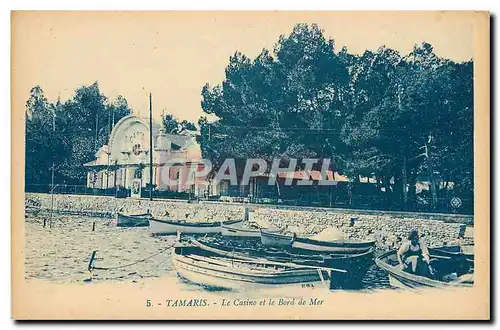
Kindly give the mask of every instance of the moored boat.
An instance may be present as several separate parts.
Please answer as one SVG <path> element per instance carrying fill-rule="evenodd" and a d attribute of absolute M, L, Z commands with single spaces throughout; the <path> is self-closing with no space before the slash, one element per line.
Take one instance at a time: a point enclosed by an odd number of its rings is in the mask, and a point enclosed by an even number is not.
<path fill-rule="evenodd" d="M 458 245 L 449 245 L 445 246 L 432 248 L 429 249 L 432 254 L 436 255 L 449 256 L 454 256 L 456 257 L 464 255 L 468 260 L 473 261 L 474 259 L 474 246 L 472 245 L 464 245 L 462 246 Z"/>
<path fill-rule="evenodd" d="M 260 236 L 260 229 L 256 228 L 241 228 L 240 226 L 226 225 L 222 224 L 221 227 L 221 232 L 222 236 L 233 237 L 255 238 L 259 238 Z"/>
<path fill-rule="evenodd" d="M 259 259 L 276 262 L 293 263 L 299 265 L 304 265 L 337 269 L 341 269 L 346 271 L 345 276 L 339 275 L 332 284 L 332 288 L 340 288 L 347 289 L 360 287 L 362 284 L 362 280 L 368 269 L 373 263 L 373 258 L 374 248 L 359 254 L 296 254 L 294 250 L 282 251 L 274 251 L 268 248 L 264 249 L 241 247 L 226 242 L 213 239 L 200 239 L 198 240 L 191 240 L 192 244 L 207 252 L 213 253 L 227 257 L 248 260 L 254 260 Z"/>
<path fill-rule="evenodd" d="M 345 273 L 345 271 L 332 269 L 304 266 L 288 263 L 280 263 L 257 259 L 249 259 L 230 258 L 206 251 L 192 245 L 175 247 L 172 259 L 175 270 L 180 277 L 191 282 L 213 289 L 214 288 L 234 290 L 244 290 L 267 289 L 275 287 L 290 286 L 298 288 L 311 287 L 328 287 L 333 274 L 338 273 Z"/>
<path fill-rule="evenodd" d="M 430 248 L 431 258 L 431 264 L 435 272 L 433 278 L 428 277 L 411 273 L 406 271 L 401 268 L 397 259 L 397 251 L 390 251 L 382 255 L 375 259 L 376 265 L 388 273 L 389 279 L 391 286 L 403 288 L 420 288 L 424 287 L 435 288 L 458 287 L 473 287 L 473 273 L 470 272 L 470 265 L 463 262 L 457 262 L 454 258 L 443 256 L 432 255 L 432 252 Z"/>
<path fill-rule="evenodd" d="M 358 254 L 332 254 L 328 257 L 325 257 L 324 264 L 327 267 L 346 270 L 347 274 L 346 278 L 336 287 L 347 289 L 361 288 L 363 285 L 363 280 L 368 270 L 374 263 L 374 254 L 375 248 L 373 247 L 368 250 Z"/>
<path fill-rule="evenodd" d="M 360 240 L 337 240 L 327 241 L 304 237 L 293 234 L 282 234 L 265 230 L 261 230 L 261 243 L 266 246 L 283 247 L 292 247 L 293 249 L 319 253 L 330 253 L 351 254 L 362 253 L 367 251 L 374 247 L 375 243 L 375 240 L 362 241 Z"/>
<path fill-rule="evenodd" d="M 292 245 L 293 248 L 308 251 L 312 251 L 326 253 L 343 253 L 347 254 L 354 253 L 362 253 L 367 251 L 374 247 L 375 243 L 375 240 L 366 241 L 354 240 L 345 240 L 323 241 L 305 237 L 295 236 Z"/>
<path fill-rule="evenodd" d="M 126 215 L 121 213 L 117 213 L 116 224 L 119 227 L 138 227 L 149 226 L 149 219 L 151 218 L 151 214 L 149 213 L 136 214 L 130 215 Z"/>
<path fill-rule="evenodd" d="M 270 248 L 252 248 L 244 247 L 229 243 L 228 241 L 218 240 L 214 237 L 207 239 L 192 239 L 188 241 L 192 244 L 205 251 L 228 257 L 242 259 L 262 259 L 279 262 L 290 262 L 294 263 L 298 260 L 307 260 L 318 266 L 324 266 L 319 264 L 324 261 L 324 256 L 304 255 L 298 255 L 290 253 L 286 251 L 282 251 Z"/>
<path fill-rule="evenodd" d="M 261 243 L 266 246 L 283 247 L 291 247 L 294 239 L 294 235 L 286 235 L 277 233 L 266 230 L 260 229 L 260 231 Z"/>
<path fill-rule="evenodd" d="M 260 233 L 260 229 L 258 228 L 245 228 L 241 227 L 241 224 L 237 223 L 239 224 L 233 225 L 221 224 L 221 232 L 222 236 L 230 237 L 253 238 L 260 238 L 261 234 Z M 273 230 L 267 229 L 267 231 L 272 232 L 273 232 Z"/>
<path fill-rule="evenodd" d="M 150 218 L 149 222 L 152 234 L 157 235 L 162 235 L 175 234 L 179 232 L 186 234 L 200 234 L 198 235 L 220 233 L 221 229 L 221 225 L 232 225 L 234 226 L 243 224 L 243 220 L 230 220 L 222 222 L 189 222 L 181 220 L 162 220 L 154 218 Z"/>

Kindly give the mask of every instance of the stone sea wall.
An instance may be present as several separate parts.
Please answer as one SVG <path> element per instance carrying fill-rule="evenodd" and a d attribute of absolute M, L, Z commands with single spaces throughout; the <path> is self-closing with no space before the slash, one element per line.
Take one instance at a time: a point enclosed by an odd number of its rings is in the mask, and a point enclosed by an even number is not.
<path fill-rule="evenodd" d="M 251 205 L 252 215 L 251 219 L 263 226 L 283 228 L 287 231 L 299 234 L 317 234 L 330 227 L 335 227 L 344 233 L 345 238 L 360 239 L 375 238 L 378 250 L 385 250 L 398 247 L 412 229 L 418 229 L 420 233 L 425 235 L 425 239 L 429 246 L 439 246 L 445 244 L 457 244 L 459 235 L 465 231 L 466 224 L 460 222 L 444 221 L 439 216 L 437 221 L 430 215 L 409 214 L 405 217 L 401 212 L 397 214 L 380 212 L 369 214 L 365 211 L 349 210 L 343 210 L 284 208 L 269 206 L 257 206 Z M 158 200 L 153 201 L 132 199 L 119 199 L 111 197 L 67 195 L 54 195 L 54 210 L 71 210 L 85 214 L 85 212 L 136 213 L 145 212 L 148 208 L 154 216 L 178 219 L 186 219 L 190 221 L 215 221 L 244 218 L 245 205 L 222 203 L 207 203 L 191 204 L 184 201 Z M 25 204 L 27 208 L 51 209 L 51 196 L 47 194 L 31 194 L 26 194 Z M 461 241 L 466 244 L 473 244 L 473 235 L 466 235 Z M 353 223 L 350 218 L 357 218 Z"/>
<path fill-rule="evenodd" d="M 440 246 L 444 244 L 454 245 L 458 243 L 459 233 L 465 231 L 466 224 L 423 218 L 404 218 L 387 215 L 368 215 L 351 213 L 342 213 L 322 211 L 308 211 L 260 209 L 255 211 L 254 218 L 257 222 L 268 222 L 274 227 L 281 227 L 288 226 L 287 230 L 299 234 L 318 234 L 327 228 L 334 227 L 343 232 L 345 238 L 354 239 L 376 238 L 376 247 L 382 250 L 400 247 L 401 241 L 405 240 L 411 230 L 416 229 L 425 236 L 425 240 L 429 246 Z M 461 241 L 466 244 L 473 244 L 473 237 L 465 237 Z M 351 221 L 352 216 L 356 218 L 353 225 Z"/>
<path fill-rule="evenodd" d="M 96 212 L 108 212 L 113 215 L 118 212 L 126 214 L 145 213 L 148 209 L 153 216 L 194 221 L 217 221 L 231 219 L 241 219 L 244 215 L 244 207 L 240 206 L 226 205 L 222 207 L 217 204 L 190 204 L 185 201 L 159 200 L 150 201 L 145 199 L 138 199 L 126 198 L 126 199 L 103 196 L 65 195 L 54 195 L 54 210 L 66 210 L 77 211 L 84 215 Z M 25 200 L 26 207 L 39 207 L 43 209 L 51 209 L 51 195 L 47 194 L 37 194 L 27 193 Z"/>

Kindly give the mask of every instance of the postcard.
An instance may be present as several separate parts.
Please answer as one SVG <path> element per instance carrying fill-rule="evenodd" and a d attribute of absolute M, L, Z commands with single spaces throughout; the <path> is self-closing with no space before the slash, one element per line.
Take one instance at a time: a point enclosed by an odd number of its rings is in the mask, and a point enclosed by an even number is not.
<path fill-rule="evenodd" d="M 490 318 L 490 158 L 489 12 L 237 11 L 93 11 L 13 11 L 12 18 L 12 317 L 18 320 L 486 320 Z"/>

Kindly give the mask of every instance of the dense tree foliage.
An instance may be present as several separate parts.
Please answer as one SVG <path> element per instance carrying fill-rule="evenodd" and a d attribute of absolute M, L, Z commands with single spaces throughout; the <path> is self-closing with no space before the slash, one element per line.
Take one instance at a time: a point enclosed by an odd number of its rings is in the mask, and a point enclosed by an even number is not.
<path fill-rule="evenodd" d="M 221 85 L 203 85 L 201 106 L 205 114 L 198 121 L 200 133 L 198 139 L 204 157 L 210 159 L 217 169 L 226 158 L 263 158 L 269 162 L 278 157 L 285 162 L 291 158 L 329 158 L 335 170 L 350 177 L 353 187 L 349 186 L 349 194 L 355 194 L 359 176 L 376 177 L 376 192 L 402 209 L 411 208 L 416 199 L 415 184 L 419 181 L 430 181 L 433 194 L 429 199 L 433 205 L 439 197 L 461 196 L 473 201 L 473 60 L 459 63 L 437 56 L 430 44 L 424 42 L 415 46 L 408 55 L 383 46 L 375 51 L 366 51 L 362 54 L 350 54 L 346 48 L 336 49 L 334 40 L 326 38 L 318 25 L 297 24 L 289 35 L 282 35 L 271 50 L 264 49 L 253 59 L 238 51 L 230 56 Z M 98 147 L 106 143 L 114 123 L 131 112 L 126 99 L 119 95 L 113 102 L 101 93 L 97 82 L 77 89 L 71 99 L 63 102 L 50 103 L 39 86 L 34 87 L 26 104 L 26 184 L 46 184 L 50 182 L 51 165 L 55 164 L 56 182 L 84 184 L 86 170 L 82 164 L 93 160 Z M 162 123 L 167 133 L 178 134 L 185 130 L 198 130 L 193 123 L 175 118 L 164 111 Z"/>
<path fill-rule="evenodd" d="M 341 146 L 339 131 L 346 112 L 345 97 L 349 87 L 348 64 L 351 58 L 343 49 L 340 53 L 335 53 L 333 40 L 326 40 L 318 27 L 314 25 L 311 30 L 304 24 L 296 26 L 289 37 L 282 36 L 274 48 L 273 54 L 265 49 L 253 60 L 237 51 L 232 57 L 226 71 L 226 78 L 222 84 L 214 87 L 205 84 L 202 91 L 202 108 L 207 114 L 214 115 L 219 119 L 214 123 L 208 124 L 206 117 L 199 120 L 201 131 L 200 141 L 204 155 L 216 162 L 227 157 L 245 158 L 263 158 L 269 161 L 276 156 L 285 159 L 292 157 L 327 157 L 334 158 L 338 155 L 337 148 Z"/>
<path fill-rule="evenodd" d="M 93 160 L 97 149 L 107 142 L 113 124 L 123 117 L 131 113 L 125 98 L 118 96 L 116 100 L 112 102 L 101 93 L 97 82 L 89 86 L 84 86 L 76 90 L 72 98 L 62 104 L 59 100 L 54 105 L 47 101 L 40 86 L 33 87 L 26 105 L 26 184 L 46 184 L 50 182 L 52 162 L 55 166 L 55 182 L 62 182 L 84 184 L 87 170 L 82 165 Z"/>
<path fill-rule="evenodd" d="M 298 24 L 289 35 L 280 37 L 272 52 L 265 48 L 254 60 L 237 51 L 229 60 L 224 81 L 216 86 L 205 85 L 202 90 L 202 107 L 205 113 L 217 117 L 210 123 L 205 115 L 199 121 L 201 132 L 200 140 L 203 155 L 218 164 L 226 157 L 245 158 L 259 157 L 267 159 L 295 157 L 333 158 L 336 170 L 357 180 L 360 176 L 375 176 L 385 192 L 403 200 L 414 193 L 414 186 L 417 180 L 454 182 L 455 193 L 460 192 L 472 198 L 473 176 L 473 61 L 458 63 L 438 57 L 429 43 L 416 44 L 411 54 L 403 56 L 396 51 L 382 45 L 376 52 L 366 51 L 360 55 L 351 55 L 345 48 L 337 51 L 333 40 L 327 40 L 317 25 Z M 403 188 L 403 182 L 412 187 L 407 194 Z"/>
<path fill-rule="evenodd" d="M 178 121 L 175 117 L 168 113 L 164 109 L 162 119 L 163 127 L 168 134 L 178 134 L 185 130 L 192 131 L 197 131 L 195 124 L 186 120 Z"/>

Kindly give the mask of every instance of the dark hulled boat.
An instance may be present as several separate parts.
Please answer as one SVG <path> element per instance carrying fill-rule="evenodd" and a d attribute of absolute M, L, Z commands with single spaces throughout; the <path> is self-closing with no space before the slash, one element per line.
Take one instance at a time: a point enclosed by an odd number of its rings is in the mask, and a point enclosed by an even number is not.
<path fill-rule="evenodd" d="M 241 238 L 253 238 L 260 239 L 261 235 L 260 228 L 243 228 L 240 223 L 231 225 L 225 224 L 221 224 L 221 232 L 222 236 L 228 237 Z M 266 229 L 266 231 L 271 232 L 276 232 L 271 229 Z"/>
<path fill-rule="evenodd" d="M 374 247 L 375 243 L 375 240 L 364 241 L 356 240 L 340 240 L 324 241 L 306 237 L 298 236 L 293 234 L 287 235 L 261 230 L 261 242 L 263 245 L 277 247 L 291 247 L 294 249 L 319 253 L 340 253 L 349 254 L 362 253 L 367 251 Z"/>
<path fill-rule="evenodd" d="M 345 270 L 347 273 L 337 274 L 336 280 L 332 284 L 332 288 L 336 288 L 349 289 L 361 287 L 361 282 L 368 269 L 373 263 L 373 258 L 374 248 L 359 254 L 300 254 L 301 251 L 296 250 L 280 251 L 270 249 L 241 247 L 231 244 L 226 241 L 220 241 L 213 239 L 207 240 L 192 240 L 192 244 L 205 251 L 228 257 L 242 259 L 259 259 L 277 262 L 290 263 L 318 267 L 322 267 Z"/>
<path fill-rule="evenodd" d="M 323 241 L 305 237 L 296 236 L 293 241 L 292 246 L 294 249 L 298 249 L 308 251 L 313 251 L 321 253 L 342 253 L 346 254 L 357 253 L 362 253 L 367 251 L 373 248 L 375 244 L 375 240 L 366 241 L 352 240 L 343 240 Z"/>
<path fill-rule="evenodd" d="M 260 229 L 260 231 L 261 243 L 266 246 L 283 247 L 291 247 L 293 242 L 294 236 L 292 235 L 287 235 L 281 234 L 274 232 L 269 231 Z"/>
<path fill-rule="evenodd" d="M 474 246 L 472 245 L 466 245 L 462 246 L 458 245 L 448 245 L 444 246 L 435 248 L 430 248 L 431 253 L 435 255 L 454 257 L 465 256 L 468 260 L 473 261 L 474 259 Z"/>
<path fill-rule="evenodd" d="M 149 226 L 149 219 L 151 218 L 151 214 L 149 213 L 136 214 L 130 215 L 126 215 L 121 213 L 117 213 L 116 224 L 119 227 L 140 227 Z"/>

